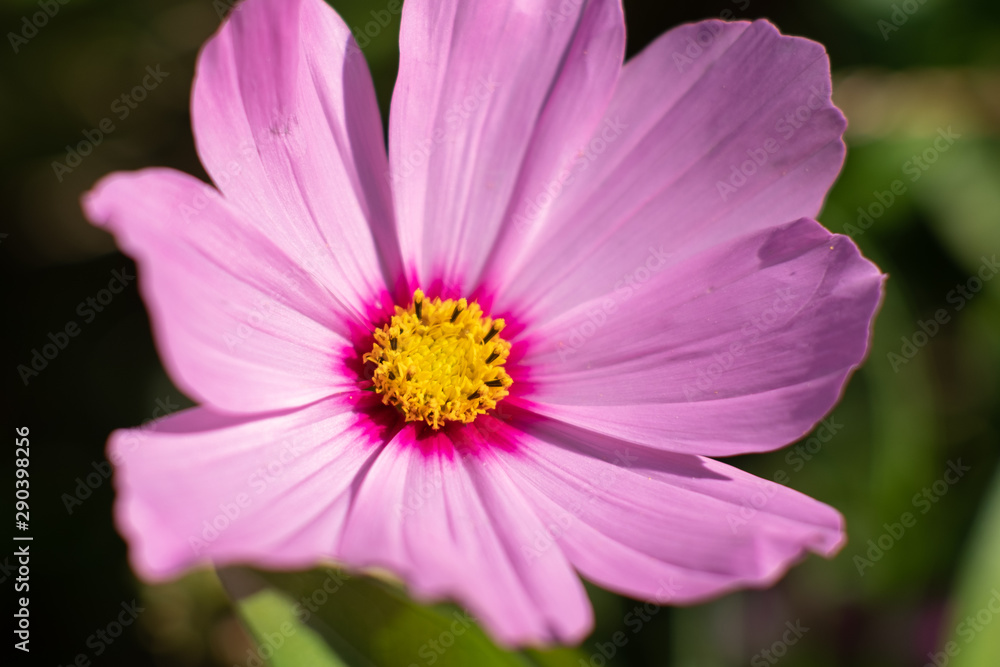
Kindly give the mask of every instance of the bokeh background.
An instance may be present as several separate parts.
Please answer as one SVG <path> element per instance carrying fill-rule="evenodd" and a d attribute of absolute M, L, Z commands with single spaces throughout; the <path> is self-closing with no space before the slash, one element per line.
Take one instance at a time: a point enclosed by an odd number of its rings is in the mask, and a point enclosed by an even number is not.
<path fill-rule="evenodd" d="M 833 505 L 846 515 L 850 542 L 832 562 L 811 557 L 770 590 L 737 593 L 699 607 L 648 612 L 636 632 L 635 602 L 592 588 L 597 628 L 577 651 L 472 659 L 466 664 L 663 665 L 911 666 L 927 664 L 990 667 L 1000 664 L 1000 481 L 997 475 L 1000 404 L 1000 280 L 976 282 L 977 272 L 1000 251 L 1000 15 L 988 0 L 657 1 L 625 0 L 630 55 L 677 23 L 713 17 L 769 18 L 785 32 L 825 43 L 833 63 L 835 100 L 849 118 L 847 163 L 820 219 L 832 230 L 853 235 L 863 252 L 890 275 L 869 358 L 832 414 L 831 429 L 802 440 L 802 447 L 730 461 L 767 478 L 785 470 L 791 486 Z M 112 487 L 101 474 L 105 439 L 113 428 L 141 424 L 191 404 L 163 374 L 134 281 L 99 310 L 85 304 L 107 286 L 115 271 L 135 272 L 107 235 L 84 222 L 78 197 L 106 172 L 164 164 L 206 178 L 194 150 L 187 108 L 196 52 L 230 8 L 226 0 L 51 0 L 58 10 L 34 35 L 22 21 L 41 10 L 35 0 L 5 0 L 0 10 L 0 174 L 4 405 L 6 422 L 32 429 L 31 655 L 17 664 L 69 665 L 81 655 L 96 665 L 251 665 L 255 647 L 240 615 L 258 624 L 283 618 L 281 609 L 258 596 L 253 605 L 233 606 L 215 573 L 202 572 L 160 587 L 138 583 L 127 566 L 125 545 L 111 524 Z M 393 654 L 391 646 L 417 645 L 433 632 L 433 621 L 403 622 L 419 613 L 371 582 L 357 582 L 336 606 L 344 618 L 326 620 L 346 643 L 379 647 L 386 664 L 430 666 L 430 654 Z M 388 108 L 397 65 L 398 14 L 364 45 L 384 113 Z M 26 386 L 16 369 L 72 320 L 82 329 Z M 110 117 L 114 126 L 72 170 L 56 174 L 51 164 Z M 362 30 L 386 0 L 331 0 L 349 24 Z M 141 82 L 149 66 L 168 74 L 122 117 L 115 100 Z M 134 601 L 144 611 L 109 643 L 96 635 Z M 0 591 L 13 604 L 11 546 L 0 551 Z M 13 515 L 13 455 L 4 455 L 2 485 Z M 258 575 L 243 571 L 225 576 L 232 590 L 252 588 Z M 896 526 L 905 511 L 916 519 L 902 531 Z M 615 632 L 624 632 L 625 646 L 614 645 Z"/>

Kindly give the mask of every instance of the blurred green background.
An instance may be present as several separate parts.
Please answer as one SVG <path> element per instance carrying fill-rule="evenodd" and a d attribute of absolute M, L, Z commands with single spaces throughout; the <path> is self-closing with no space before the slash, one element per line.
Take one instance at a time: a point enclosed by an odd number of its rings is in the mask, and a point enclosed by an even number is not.
<path fill-rule="evenodd" d="M 769 18 L 786 33 L 810 37 L 826 45 L 834 65 L 834 98 L 849 118 L 847 163 L 820 219 L 831 229 L 853 236 L 865 254 L 891 276 L 869 359 L 831 415 L 835 428 L 803 440 L 799 448 L 730 461 L 767 478 L 784 470 L 791 486 L 837 507 L 846 516 L 850 542 L 833 562 L 812 557 L 769 590 L 738 593 L 696 608 L 657 610 L 636 624 L 635 602 L 592 588 L 597 628 L 578 650 L 503 656 L 477 635 L 465 648 L 442 655 L 400 648 L 424 645 L 453 608 L 415 609 L 379 582 L 351 580 L 311 630 L 297 631 L 275 665 L 334 665 L 321 634 L 352 664 L 516 664 L 710 667 L 715 665 L 902 666 L 927 664 L 990 667 L 1000 664 L 1000 455 L 1000 280 L 978 282 L 974 277 L 1000 250 L 1000 16 L 987 0 L 819 0 L 804 2 L 745 0 L 671 3 L 625 0 L 630 55 L 677 23 L 713 17 Z M 85 223 L 78 206 L 79 195 L 108 171 L 165 165 L 205 177 L 194 151 L 188 114 L 188 97 L 197 49 L 217 27 L 229 4 L 221 0 L 68 0 L 31 39 L 10 41 L 39 8 L 33 0 L 4 0 L 0 15 L 4 39 L 0 77 L 0 269 L 2 276 L 5 415 L 11 426 L 30 426 L 32 442 L 32 653 L 19 664 L 70 665 L 80 654 L 99 665 L 254 665 L 255 640 L 292 618 L 283 597 L 261 592 L 234 609 L 217 575 L 204 572 L 155 588 L 136 581 L 125 562 L 125 546 L 111 524 L 112 489 L 100 474 L 105 438 L 113 428 L 142 423 L 189 404 L 161 369 L 134 283 L 88 316 L 79 306 L 106 286 L 114 270 L 134 271 L 108 236 Z M 168 74 L 74 169 L 56 176 L 51 165 L 110 114 L 113 100 L 142 81 L 148 64 Z M 387 110 L 397 66 L 398 16 L 364 45 L 383 109 Z M 16 369 L 71 320 L 84 321 L 81 333 L 26 387 Z M 362 28 L 386 0 L 336 0 L 331 2 L 351 26 Z M 97 636 L 133 599 L 144 610 L 118 637 Z M 225 585 L 244 596 L 263 583 L 257 572 L 224 572 Z M 289 590 L 313 590 L 326 573 L 270 578 Z M 9 548 L 0 553 L 0 587 L 13 602 Z M 13 479 L 11 456 L 4 456 L 5 480 Z"/>

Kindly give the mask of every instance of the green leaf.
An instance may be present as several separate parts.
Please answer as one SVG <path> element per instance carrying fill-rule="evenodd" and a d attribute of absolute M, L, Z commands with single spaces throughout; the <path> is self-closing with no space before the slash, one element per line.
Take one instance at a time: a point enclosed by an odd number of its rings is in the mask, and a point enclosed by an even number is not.
<path fill-rule="evenodd" d="M 353 576 L 335 569 L 320 569 L 303 572 L 267 572 L 238 568 L 230 568 L 219 572 L 220 576 L 232 595 L 241 597 L 240 589 L 251 589 L 266 584 L 282 592 L 278 597 L 286 602 L 284 621 L 293 617 L 299 626 L 311 628 L 315 637 L 322 638 L 343 662 L 329 663 L 307 663 L 321 665 L 332 664 L 353 667 L 462 667 L 473 665 L 480 667 L 566 667 L 578 665 L 583 654 L 573 649 L 563 648 L 517 652 L 503 650 L 494 644 L 468 613 L 452 605 L 421 605 L 414 602 L 395 584 L 365 576 Z M 278 666 L 300 664 L 274 662 Z"/>
<path fill-rule="evenodd" d="M 951 168 L 928 170 L 925 186 L 916 191 L 931 213 L 930 218 L 944 245 L 951 249 L 958 262 L 972 275 L 979 271 L 984 255 L 989 259 L 1000 247 L 1000 227 L 997 223 L 997 212 L 1000 207 L 1000 191 L 996 186 L 1000 179 L 1000 162 L 991 143 L 969 139 L 957 144 L 947 156 Z M 985 286 L 994 290 L 1000 289 L 1000 284 L 990 279 Z"/>
<path fill-rule="evenodd" d="M 336 656 L 317 633 L 300 622 L 294 611 L 295 603 L 285 595 L 270 589 L 264 589 L 238 602 L 239 613 L 259 645 L 255 655 L 274 667 L 345 667 L 345 663 Z M 252 652 L 246 659 L 246 664 L 258 664 L 251 661 Z"/>
<path fill-rule="evenodd" d="M 941 649 L 952 649 L 949 663 L 950 667 L 980 667 L 984 665 L 1000 665 L 1000 469 L 994 477 L 991 493 L 983 505 L 969 548 L 952 602 L 953 613 L 946 630 L 948 638 Z"/>

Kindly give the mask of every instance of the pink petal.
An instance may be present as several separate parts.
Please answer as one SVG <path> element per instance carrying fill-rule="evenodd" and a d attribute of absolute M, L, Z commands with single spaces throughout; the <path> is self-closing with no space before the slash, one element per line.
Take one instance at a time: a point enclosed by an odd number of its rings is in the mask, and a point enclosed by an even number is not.
<path fill-rule="evenodd" d="M 356 385 L 356 378 L 344 372 L 341 354 L 350 345 L 343 307 L 330 293 L 247 220 L 247 214 L 221 198 L 214 189 L 192 177 L 171 170 L 153 169 L 130 174 L 118 173 L 105 178 L 85 197 L 84 208 L 90 220 L 110 228 L 124 251 L 136 259 L 139 267 L 139 286 L 148 308 L 161 355 L 174 380 L 193 398 L 228 412 L 254 412 L 302 405 Z M 197 211 L 197 220 L 185 220 L 185 211 Z"/>
<path fill-rule="evenodd" d="M 592 625 L 590 605 L 577 576 L 558 550 L 529 561 L 521 550 L 532 534 L 544 527 L 485 441 L 491 434 L 481 434 L 475 425 L 454 430 L 451 438 L 443 433 L 416 440 L 412 425 L 402 430 L 380 455 L 367 474 L 355 498 L 340 547 L 341 558 L 355 567 L 383 566 L 403 576 L 416 596 L 424 599 L 455 598 L 468 608 L 500 642 L 511 645 L 580 641 Z"/>
<path fill-rule="evenodd" d="M 204 48 L 198 61 L 192 101 L 192 118 L 198 150 L 207 171 L 226 197 L 247 212 L 262 231 L 301 265 L 316 273 L 327 288 L 350 303 L 356 310 L 387 286 L 395 286 L 401 272 L 394 224 L 381 119 L 366 61 L 342 19 L 323 0 L 244 0 Z"/>
<path fill-rule="evenodd" d="M 116 502 L 115 511 L 117 526 L 129 542 L 131 563 L 141 577 L 156 580 L 172 577 L 193 566 L 204 563 L 226 564 L 248 562 L 268 567 L 287 568 L 307 566 L 332 557 L 349 503 L 351 482 L 367 460 L 377 452 L 383 441 L 378 430 L 353 410 L 356 398 L 344 394 L 295 411 L 258 417 L 223 416 L 199 407 L 167 417 L 152 428 L 116 431 L 109 442 L 109 458 L 115 465 Z"/>
<path fill-rule="evenodd" d="M 674 263 L 707 247 L 757 230 L 816 215 L 842 164 L 844 117 L 828 98 L 831 88 L 828 59 L 821 45 L 804 39 L 783 36 L 767 21 L 729 24 L 712 21 L 672 29 L 626 65 L 605 118 L 619 127 L 620 136 L 605 142 L 598 131 L 589 151 L 550 207 L 525 233 L 514 235 L 494 252 L 490 282 L 499 288 L 498 308 L 532 304 L 524 317 L 551 316 L 584 301 L 613 291 L 615 285 L 644 262 L 650 246 L 665 248 Z M 736 191 L 720 193 L 720 183 L 730 178 L 732 167 L 749 161 L 752 173 Z"/>
<path fill-rule="evenodd" d="M 424 282 L 439 280 L 450 289 L 469 292 L 503 224 L 513 213 L 508 206 L 524 192 L 538 188 L 578 151 L 601 118 L 620 71 L 624 50 L 624 20 L 618 0 L 594 0 L 586 3 L 548 0 L 534 2 L 445 0 L 408 0 L 404 6 L 400 39 L 401 61 L 390 121 L 390 164 L 405 258 Z"/>
<path fill-rule="evenodd" d="M 594 299 L 529 332 L 528 348 L 520 364 L 531 377 L 522 399 L 536 412 L 610 436 L 683 453 L 715 456 L 773 449 L 803 436 L 834 405 L 848 376 L 866 354 L 873 317 L 880 300 L 883 277 L 847 237 L 830 234 L 815 221 L 805 220 L 767 230 L 719 246 L 676 265 L 654 254 L 634 280 L 606 298 Z"/>
<path fill-rule="evenodd" d="M 740 587 L 763 587 L 771 584 L 809 551 L 831 557 L 844 543 L 843 518 L 830 507 L 790 489 L 710 459 L 651 450 L 583 431 L 557 422 L 515 419 L 508 425 L 499 426 L 499 441 L 517 443 L 516 454 L 497 454 L 516 485 L 544 519 L 545 530 L 534 535 L 529 549 L 534 558 L 541 558 L 553 551 L 562 551 L 585 578 L 613 591 L 663 604 L 695 603 Z"/>

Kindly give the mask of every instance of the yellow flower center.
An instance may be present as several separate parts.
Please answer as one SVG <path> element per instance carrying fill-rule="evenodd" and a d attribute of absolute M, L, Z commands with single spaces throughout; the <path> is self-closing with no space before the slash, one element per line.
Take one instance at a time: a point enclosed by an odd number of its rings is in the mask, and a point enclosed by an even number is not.
<path fill-rule="evenodd" d="M 364 355 L 363 360 L 375 365 L 372 388 L 382 396 L 383 404 L 396 406 L 408 421 L 424 421 L 437 431 L 447 421 L 472 422 L 476 416 L 494 408 L 501 399 L 508 395 L 512 380 L 503 367 L 509 355 L 510 344 L 498 335 L 505 325 L 504 320 L 487 318 L 476 303 L 469 304 L 466 299 L 428 300 L 420 289 L 414 292 L 412 304 L 406 309 L 399 307 L 389 323 L 375 331 L 372 351 Z"/>

